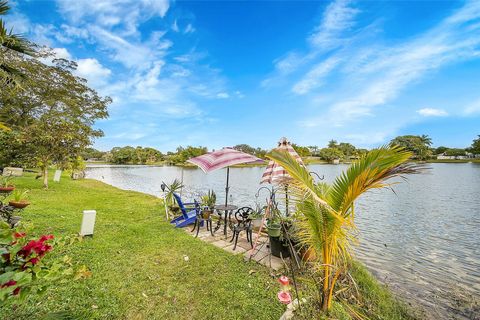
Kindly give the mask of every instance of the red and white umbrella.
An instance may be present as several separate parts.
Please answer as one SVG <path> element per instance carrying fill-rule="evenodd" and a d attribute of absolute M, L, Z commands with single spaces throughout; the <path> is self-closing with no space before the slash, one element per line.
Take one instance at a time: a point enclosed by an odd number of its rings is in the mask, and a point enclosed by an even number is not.
<path fill-rule="evenodd" d="M 216 151 L 214 151 L 188 160 L 186 161 L 196 165 L 202 169 L 206 173 L 219 169 L 227 167 L 238 164 L 257 162 L 262 162 L 264 161 L 252 155 L 227 147 Z"/>
<path fill-rule="evenodd" d="M 239 151 L 232 148 L 224 148 L 219 150 L 215 151 L 187 160 L 189 162 L 198 166 L 206 173 L 219 169 L 227 167 L 226 195 L 225 205 L 226 207 L 228 203 L 229 181 L 229 166 L 246 163 L 263 163 L 263 160 L 256 157 L 252 155 Z"/>
<path fill-rule="evenodd" d="M 276 163 L 271 159 L 266 169 L 262 176 L 260 183 L 268 183 L 272 184 L 281 182 L 290 177 L 286 170 L 281 166 Z M 284 137 L 279 140 L 278 147 L 274 150 L 284 151 L 288 152 L 292 157 L 296 159 L 298 163 L 304 165 L 301 158 L 294 149 L 291 145 L 289 141 Z"/>

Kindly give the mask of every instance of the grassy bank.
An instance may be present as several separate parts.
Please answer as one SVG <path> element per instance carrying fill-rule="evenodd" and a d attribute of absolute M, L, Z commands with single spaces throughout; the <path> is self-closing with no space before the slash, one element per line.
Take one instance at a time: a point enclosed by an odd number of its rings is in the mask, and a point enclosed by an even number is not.
<path fill-rule="evenodd" d="M 34 223 L 38 234 L 47 232 L 57 235 L 69 235 L 79 232 L 82 209 L 97 209 L 97 218 L 94 237 L 69 247 L 67 254 L 80 265 L 86 264 L 94 275 L 86 280 L 70 282 L 51 288 L 44 297 L 33 297 L 22 306 L 15 308 L 11 305 L 4 306 L 0 311 L 1 319 L 36 319 L 47 312 L 68 311 L 82 319 L 268 319 L 279 318 L 283 310 L 275 298 L 278 286 L 265 269 L 253 263 L 245 263 L 241 256 L 234 256 L 190 236 L 185 231 L 172 228 L 165 220 L 158 198 L 134 192 L 120 190 L 93 180 L 73 181 L 64 176 L 59 184 L 52 182 L 49 191 L 42 190 L 40 181 L 34 180 L 32 174 L 14 181 L 18 188 L 29 188 L 32 205 L 22 213 L 23 219 Z M 258 271 L 249 275 L 252 269 Z M 184 256 L 188 256 L 189 260 L 185 261 Z"/>
<path fill-rule="evenodd" d="M 172 228 L 164 219 L 164 213 L 158 199 L 148 195 L 130 191 L 124 191 L 93 180 L 72 181 L 64 175 L 60 183 L 52 183 L 48 191 L 42 190 L 40 181 L 33 179 L 33 173 L 15 180 L 17 188 L 29 188 L 31 205 L 22 214 L 24 222 L 34 222 L 36 234 L 52 233 L 58 236 L 75 234 L 79 231 L 82 209 L 97 209 L 97 217 L 94 236 L 55 254 L 69 254 L 78 266 L 87 265 L 92 272 L 92 278 L 60 284 L 49 289 L 44 297 L 32 296 L 26 303 L 19 306 L 8 304 L 0 309 L 1 319 L 40 319 L 49 312 L 65 311 L 82 319 L 278 319 L 285 309 L 277 301 L 278 282 L 270 277 L 268 270 L 256 264 L 244 262 L 242 256 L 234 256 L 190 236 L 185 231 Z M 330 316 L 334 319 L 356 319 L 351 315 L 356 312 L 371 319 L 413 319 L 406 307 L 400 303 L 359 264 L 354 264 L 352 271 L 361 298 L 352 300 L 342 299 L 336 302 Z M 311 319 L 321 317 L 313 303 L 298 319 Z M 308 285 L 308 281 L 301 279 L 303 297 L 315 295 L 313 287 Z"/>

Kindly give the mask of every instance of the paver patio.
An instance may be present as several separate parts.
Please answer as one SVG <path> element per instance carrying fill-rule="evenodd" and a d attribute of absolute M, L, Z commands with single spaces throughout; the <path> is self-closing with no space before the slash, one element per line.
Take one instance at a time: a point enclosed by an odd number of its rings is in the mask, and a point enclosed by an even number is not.
<path fill-rule="evenodd" d="M 252 248 L 249 242 L 247 241 L 245 233 L 241 233 L 238 240 L 237 247 L 233 251 L 234 243 L 230 242 L 231 234 L 226 237 L 223 234 L 220 229 L 212 236 L 209 230 L 208 232 L 205 227 L 202 227 L 198 234 L 198 238 L 203 241 L 218 247 L 234 255 L 243 254 L 246 260 L 253 260 L 260 264 L 277 271 L 284 267 L 284 261 L 280 258 L 271 255 L 268 237 L 261 235 L 254 252 L 251 251 Z M 192 226 L 184 227 L 185 232 L 195 237 L 196 232 L 191 232 Z M 254 243 L 257 236 L 254 232 L 253 237 Z"/>

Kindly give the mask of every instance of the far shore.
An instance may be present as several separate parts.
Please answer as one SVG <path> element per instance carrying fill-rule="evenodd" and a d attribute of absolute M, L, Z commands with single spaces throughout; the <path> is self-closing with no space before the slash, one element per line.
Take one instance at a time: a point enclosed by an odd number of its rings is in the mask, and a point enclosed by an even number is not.
<path fill-rule="evenodd" d="M 119 164 L 103 161 L 86 161 L 87 166 L 90 165 L 100 164 L 101 165 L 127 165 L 150 166 L 173 166 L 185 168 L 198 168 L 195 165 L 188 163 L 170 164 L 164 161 L 152 163 L 144 164 L 129 163 Z M 473 163 L 480 163 L 480 159 L 475 159 L 431 159 L 423 161 L 419 161 L 417 162 L 434 163 Z M 303 158 L 304 163 L 308 165 L 315 164 L 334 164 L 323 159 L 314 158 Z M 268 165 L 268 161 L 264 161 L 263 163 L 245 164 L 241 164 L 230 166 L 236 168 L 262 167 Z M 348 161 L 340 161 L 340 164 L 350 164 L 353 162 L 350 160 Z"/>

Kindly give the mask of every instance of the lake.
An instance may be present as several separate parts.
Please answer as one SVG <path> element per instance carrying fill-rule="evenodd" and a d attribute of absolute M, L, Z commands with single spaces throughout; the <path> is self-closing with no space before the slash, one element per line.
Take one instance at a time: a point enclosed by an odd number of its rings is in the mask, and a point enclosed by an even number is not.
<path fill-rule="evenodd" d="M 374 191 L 363 196 L 357 203 L 355 219 L 359 230 L 359 245 L 355 250 L 356 257 L 363 262 L 378 279 L 385 283 L 406 300 L 423 307 L 431 319 L 480 319 L 480 219 L 480 164 L 471 163 L 457 164 L 446 164 L 437 163 L 428 165 L 429 169 L 426 174 L 410 176 L 407 182 L 394 186 L 395 193 L 388 190 Z M 184 184 L 183 197 L 191 199 L 212 188 L 216 191 L 218 204 L 224 202 L 225 170 L 205 174 L 199 169 L 173 167 L 90 165 L 86 170 L 88 178 L 93 178 L 123 189 L 134 190 L 161 197 L 160 181 L 170 183 L 174 178 L 183 179 Z M 230 203 L 253 206 L 256 202 L 263 204 L 269 193 L 263 191 L 255 198 L 264 167 L 230 168 Z M 322 176 L 329 182 L 346 169 L 348 165 L 312 165 L 308 168 Z"/>

